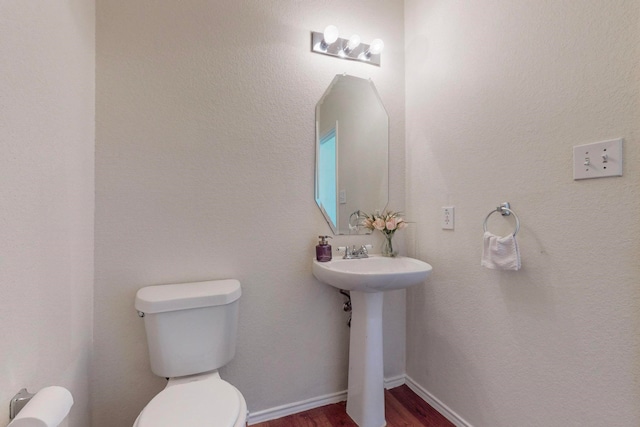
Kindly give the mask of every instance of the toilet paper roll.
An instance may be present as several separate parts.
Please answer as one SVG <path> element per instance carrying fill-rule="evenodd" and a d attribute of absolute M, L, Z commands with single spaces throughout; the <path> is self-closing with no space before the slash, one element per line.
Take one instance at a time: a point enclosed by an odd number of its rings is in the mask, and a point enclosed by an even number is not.
<path fill-rule="evenodd" d="M 8 427 L 58 427 L 68 414 L 73 404 L 73 398 L 70 392 L 66 388 L 57 386 L 50 386 L 40 390 L 15 417 Z"/>

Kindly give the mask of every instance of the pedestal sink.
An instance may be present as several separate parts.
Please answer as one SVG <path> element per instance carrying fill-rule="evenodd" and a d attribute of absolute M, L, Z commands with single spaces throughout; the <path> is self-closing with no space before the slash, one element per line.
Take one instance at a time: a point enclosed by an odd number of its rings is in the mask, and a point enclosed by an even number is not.
<path fill-rule="evenodd" d="M 337 259 L 327 262 L 313 261 L 313 274 L 320 281 L 337 288 L 350 291 L 352 305 L 347 404 L 347 414 L 361 427 L 382 427 L 386 425 L 384 410 L 384 388 L 382 334 L 382 307 L 384 291 L 406 288 L 423 283 L 432 271 L 431 265 L 419 260 L 406 257 L 387 258 L 370 254 L 369 258 L 359 259 Z"/>

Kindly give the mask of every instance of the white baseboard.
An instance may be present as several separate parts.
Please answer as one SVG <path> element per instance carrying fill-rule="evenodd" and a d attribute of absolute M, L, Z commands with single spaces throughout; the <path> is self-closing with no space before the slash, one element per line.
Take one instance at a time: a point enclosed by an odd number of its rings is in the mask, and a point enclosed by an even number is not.
<path fill-rule="evenodd" d="M 451 422 L 457 427 L 473 427 L 473 426 L 429 392 L 417 383 L 409 376 L 405 376 L 407 386 L 419 396 Z"/>
<path fill-rule="evenodd" d="M 347 390 L 325 395 L 264 410 L 249 413 L 248 421 L 248 425 L 251 425 L 280 418 L 323 406 L 347 400 Z M 384 382 L 385 389 L 389 389 L 397 387 L 406 383 L 408 387 L 450 421 L 457 427 L 474 427 L 465 420 L 412 379 L 405 375 L 400 375 L 394 377 L 386 378 Z"/>
<path fill-rule="evenodd" d="M 386 378 L 384 380 L 384 385 L 385 389 L 390 389 L 401 386 L 401 385 L 405 384 L 406 380 L 406 375 L 402 374 L 394 377 Z"/>
<path fill-rule="evenodd" d="M 290 415 L 302 412 L 319 407 L 347 400 L 347 390 L 344 391 L 317 397 L 260 411 L 250 413 L 248 424 L 250 425 L 280 418 Z M 404 374 L 384 379 L 384 385 L 385 389 L 395 388 L 405 383 L 405 375 Z"/>
<path fill-rule="evenodd" d="M 319 407 L 347 400 L 347 390 L 334 393 L 276 407 L 264 410 L 249 413 L 248 421 L 248 425 L 255 424 L 284 417 L 290 415 L 302 412 Z"/>

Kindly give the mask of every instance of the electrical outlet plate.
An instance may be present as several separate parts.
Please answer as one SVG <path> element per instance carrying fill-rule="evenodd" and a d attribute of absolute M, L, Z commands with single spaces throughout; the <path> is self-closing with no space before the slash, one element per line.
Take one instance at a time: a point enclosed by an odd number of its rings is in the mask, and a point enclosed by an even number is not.
<path fill-rule="evenodd" d="M 597 178 L 613 176 L 622 176 L 622 138 L 611 140 L 576 146 L 573 149 L 573 160 L 574 180 Z"/>
<path fill-rule="evenodd" d="M 454 228 L 454 216 L 455 208 L 452 206 L 448 207 L 443 207 L 442 210 L 442 229 L 449 229 L 453 230 Z"/>

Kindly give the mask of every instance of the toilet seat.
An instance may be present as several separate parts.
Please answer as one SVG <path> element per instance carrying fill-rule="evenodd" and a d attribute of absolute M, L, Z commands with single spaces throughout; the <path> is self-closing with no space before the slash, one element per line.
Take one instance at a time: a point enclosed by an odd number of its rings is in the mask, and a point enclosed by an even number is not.
<path fill-rule="evenodd" d="M 245 425 L 246 417 L 246 404 L 243 397 L 235 387 L 220 378 L 217 372 L 213 373 L 181 378 L 171 379 L 166 388 L 152 399 L 143 410 L 136 421 L 133 427 L 233 427 Z"/>

